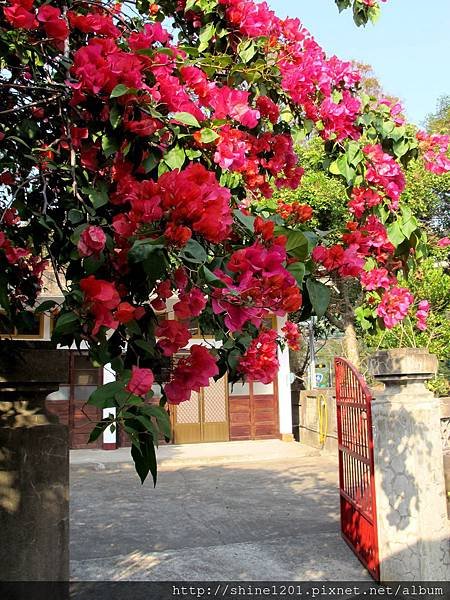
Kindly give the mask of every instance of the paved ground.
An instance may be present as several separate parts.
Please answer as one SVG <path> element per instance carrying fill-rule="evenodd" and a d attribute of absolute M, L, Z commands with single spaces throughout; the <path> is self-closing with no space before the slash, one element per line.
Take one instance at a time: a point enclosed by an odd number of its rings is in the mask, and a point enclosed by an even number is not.
<path fill-rule="evenodd" d="M 71 559 L 72 577 L 76 580 L 310 580 L 370 580 L 369 576 L 339 536 L 337 466 L 334 459 L 296 444 L 272 441 L 240 442 L 162 447 L 159 452 L 160 475 L 156 490 L 150 481 L 141 486 L 128 458 L 129 450 L 109 452 L 95 451 L 73 451 L 71 457 Z"/>

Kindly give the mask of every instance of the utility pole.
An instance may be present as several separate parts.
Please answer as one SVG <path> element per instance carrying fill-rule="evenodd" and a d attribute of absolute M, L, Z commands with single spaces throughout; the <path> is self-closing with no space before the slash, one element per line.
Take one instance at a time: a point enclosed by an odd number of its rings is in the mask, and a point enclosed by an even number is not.
<path fill-rule="evenodd" d="M 309 385 L 310 389 L 316 389 L 316 375 L 315 366 L 316 358 L 315 353 L 314 330 L 314 317 L 311 317 L 308 323 L 309 335 L 309 353 L 310 357 L 309 366 Z"/>

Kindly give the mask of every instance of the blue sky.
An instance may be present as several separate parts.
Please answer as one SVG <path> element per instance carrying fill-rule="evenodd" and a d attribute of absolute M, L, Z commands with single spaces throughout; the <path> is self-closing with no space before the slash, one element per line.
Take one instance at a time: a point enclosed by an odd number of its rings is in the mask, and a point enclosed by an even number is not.
<path fill-rule="evenodd" d="M 439 95 L 450 95 L 450 0 L 390 0 L 382 6 L 382 14 L 377 24 L 358 29 L 354 24 L 349 10 L 339 14 L 333 0 L 266 0 L 279 16 L 298 17 L 328 53 L 347 60 L 358 60 L 372 65 L 386 92 L 402 99 L 408 118 L 419 126 L 427 114 L 434 111 Z"/>

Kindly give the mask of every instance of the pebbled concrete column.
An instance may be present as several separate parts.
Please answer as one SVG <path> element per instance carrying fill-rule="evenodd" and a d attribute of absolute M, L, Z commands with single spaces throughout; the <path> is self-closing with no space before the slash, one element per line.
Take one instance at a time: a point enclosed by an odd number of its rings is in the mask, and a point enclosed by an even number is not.
<path fill-rule="evenodd" d="M 55 349 L 45 342 L 36 343 L 35 348 L 32 343 L 2 341 L 0 359 L 0 581 L 69 581 L 69 524 L 68 520 L 69 494 L 68 430 L 45 412 L 45 397 L 68 380 L 68 352 Z"/>
<path fill-rule="evenodd" d="M 374 439 L 375 477 L 381 581 L 414 581 L 447 580 L 450 573 L 450 522 L 447 518 L 440 426 L 440 413 L 439 402 L 425 386 L 425 382 L 433 376 L 437 368 L 436 357 L 421 349 L 394 349 L 375 353 L 371 358 L 369 368 L 375 378 L 385 384 L 385 391 L 377 392 L 372 404 Z"/>

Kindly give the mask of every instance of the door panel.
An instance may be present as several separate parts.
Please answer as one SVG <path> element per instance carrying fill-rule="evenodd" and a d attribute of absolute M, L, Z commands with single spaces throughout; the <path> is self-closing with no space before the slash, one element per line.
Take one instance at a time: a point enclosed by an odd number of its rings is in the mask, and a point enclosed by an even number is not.
<path fill-rule="evenodd" d="M 209 387 L 202 388 L 199 393 L 193 392 L 190 400 L 174 407 L 173 415 L 174 443 L 187 443 L 206 442 L 227 441 L 229 437 L 227 384 L 226 379 L 223 378 L 217 382 L 211 379 Z"/>
<path fill-rule="evenodd" d="M 248 396 L 235 395 L 234 387 L 230 392 L 230 440 L 273 439 L 279 437 L 278 402 L 277 388 L 275 384 L 271 384 L 266 386 L 262 384 L 251 383 L 248 387 Z"/>
<path fill-rule="evenodd" d="M 199 394 L 196 392 L 192 392 L 190 400 L 183 402 L 175 407 L 174 439 L 174 443 L 193 443 L 201 440 L 200 407 Z"/>
<path fill-rule="evenodd" d="M 225 441 L 229 440 L 227 393 L 227 385 L 226 378 L 223 378 L 218 381 L 211 380 L 210 386 L 202 390 L 202 407 L 203 411 L 202 428 L 202 441 L 208 442 Z"/>

